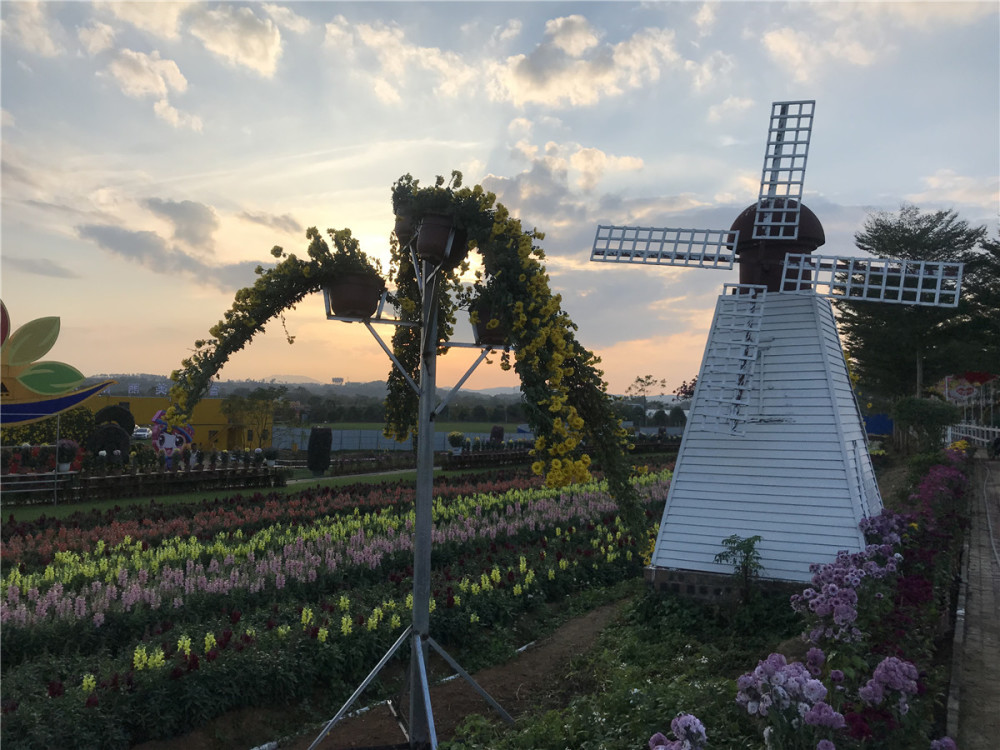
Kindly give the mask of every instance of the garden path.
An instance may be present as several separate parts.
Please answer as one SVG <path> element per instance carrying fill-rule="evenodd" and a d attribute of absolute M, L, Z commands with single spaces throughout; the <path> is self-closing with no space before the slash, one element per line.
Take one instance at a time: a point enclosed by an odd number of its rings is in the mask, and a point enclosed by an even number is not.
<path fill-rule="evenodd" d="M 995 750 L 1000 742 L 1000 603 L 1000 461 L 979 459 L 976 463 L 974 496 L 972 502 L 972 519 L 964 579 L 964 624 L 962 618 L 963 601 L 959 600 L 959 618 L 956 624 L 955 664 L 953 668 L 953 685 L 949 716 L 949 728 L 961 750 Z"/>

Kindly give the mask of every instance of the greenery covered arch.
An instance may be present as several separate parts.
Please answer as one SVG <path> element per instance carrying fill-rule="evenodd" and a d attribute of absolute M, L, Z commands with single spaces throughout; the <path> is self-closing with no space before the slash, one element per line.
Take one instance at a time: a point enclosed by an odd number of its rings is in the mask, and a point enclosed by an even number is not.
<path fill-rule="evenodd" d="M 392 261 L 388 277 L 396 286 L 392 299 L 399 319 L 410 321 L 420 320 L 421 301 L 411 252 L 399 242 L 400 226 L 416 226 L 429 214 L 449 214 L 455 227 L 465 231 L 469 249 L 479 252 L 483 264 L 472 286 L 460 284 L 459 277 L 468 267 L 465 262 L 444 273 L 438 286 L 438 343 L 443 354 L 453 333 L 457 310 L 465 308 L 488 326 L 508 332 L 507 344 L 501 356 L 501 367 L 519 374 L 528 420 L 536 436 L 534 471 L 554 487 L 589 479 L 592 460 L 601 467 L 628 523 L 640 523 L 641 512 L 628 478 L 629 466 L 626 456 L 628 437 L 614 414 L 597 358 L 577 341 L 575 325 L 561 307 L 561 297 L 551 292 L 542 249 L 535 243 L 544 236 L 534 229 L 526 231 L 492 193 L 480 187 L 462 187 L 462 174 L 454 171 L 448 183 L 440 176 L 433 187 L 423 187 L 407 173 L 392 186 L 392 199 L 398 227 L 391 239 Z M 239 290 L 232 307 L 210 331 L 211 339 L 195 342 L 195 352 L 173 376 L 171 419 L 182 419 L 206 393 L 213 379 L 232 354 L 244 348 L 267 323 L 306 297 L 361 266 L 380 271 L 364 254 L 349 229 L 329 230 L 333 251 L 315 227 L 308 230 L 308 259 L 300 259 L 276 246 L 271 253 L 281 260 L 271 269 L 258 268 L 255 285 Z M 385 433 L 401 440 L 416 430 L 418 400 L 402 374 L 393 366 L 388 377 Z M 419 381 L 420 335 L 416 329 L 402 325 L 395 330 L 392 343 L 395 356 L 415 382 Z"/>

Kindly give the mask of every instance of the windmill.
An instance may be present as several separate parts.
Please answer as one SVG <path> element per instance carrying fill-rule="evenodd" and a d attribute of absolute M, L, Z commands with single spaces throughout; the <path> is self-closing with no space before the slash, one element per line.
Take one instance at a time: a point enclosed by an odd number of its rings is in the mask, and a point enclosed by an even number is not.
<path fill-rule="evenodd" d="M 700 574 L 730 574 L 731 567 L 714 562 L 726 536 L 759 537 L 763 578 L 808 582 L 810 563 L 832 561 L 839 550 L 860 551 L 866 545 L 858 521 L 881 511 L 882 504 L 873 471 L 861 414 L 853 393 L 830 302 L 834 299 L 956 307 L 959 297 L 963 264 L 814 255 L 826 238 L 816 215 L 800 202 L 815 108 L 815 100 L 773 102 L 758 200 L 741 213 L 728 230 L 598 226 L 591 261 L 723 269 L 739 264 L 739 284 L 725 284 L 717 304 L 648 575 L 659 586 L 699 594 L 709 579 Z"/>

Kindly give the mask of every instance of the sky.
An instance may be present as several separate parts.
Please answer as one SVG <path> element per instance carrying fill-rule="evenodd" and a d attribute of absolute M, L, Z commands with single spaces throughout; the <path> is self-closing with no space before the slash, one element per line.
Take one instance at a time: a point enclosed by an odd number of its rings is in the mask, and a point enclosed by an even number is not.
<path fill-rule="evenodd" d="M 757 198 L 771 101 L 817 100 L 803 197 L 827 231 L 822 254 L 859 255 L 852 238 L 872 211 L 897 211 L 905 201 L 926 210 L 949 209 L 996 235 L 1000 208 L 1000 7 L 997 3 L 927 2 L 306 2 L 300 3 L 0 2 L 0 107 L 2 111 L 0 290 L 15 328 L 37 317 L 60 316 L 62 333 L 48 356 L 89 374 L 171 372 L 227 310 L 237 289 L 253 284 L 257 264 L 270 265 L 273 245 L 304 254 L 306 227 L 351 228 L 365 251 L 388 262 L 392 182 L 408 172 L 425 184 L 460 169 L 466 185 L 482 184 L 527 225 L 541 229 L 551 286 L 578 327 L 578 340 L 598 355 L 611 392 L 623 393 L 638 375 L 664 379 L 667 393 L 697 374 L 716 298 L 739 272 L 589 262 L 597 224 L 724 229 Z M 390 361 L 362 325 L 325 320 L 321 296 L 313 294 L 285 316 L 293 346 L 276 320 L 220 372 L 223 379 L 262 379 L 298 374 L 321 382 L 385 380 Z M 474 359 L 474 351 L 458 349 L 439 360 L 438 384 L 455 383 Z M 466 387 L 480 389 L 518 384 L 496 364 L 479 366 Z M 460 321 L 456 340 L 471 341 L 471 329 Z"/>

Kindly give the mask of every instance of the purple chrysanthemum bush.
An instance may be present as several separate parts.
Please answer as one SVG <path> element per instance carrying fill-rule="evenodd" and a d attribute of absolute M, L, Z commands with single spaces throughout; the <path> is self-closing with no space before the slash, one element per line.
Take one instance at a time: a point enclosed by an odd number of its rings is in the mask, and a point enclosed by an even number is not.
<path fill-rule="evenodd" d="M 810 645 L 804 663 L 773 653 L 737 680 L 736 702 L 758 721 L 768 750 L 905 750 L 929 746 L 930 750 L 955 750 L 955 742 L 947 737 L 931 741 L 935 703 L 940 700 L 941 675 L 932 668 L 933 642 L 956 570 L 965 518 L 961 506 L 968 479 L 963 471 L 966 453 L 948 450 L 945 463 L 931 467 L 909 499 L 907 512 L 884 511 L 878 516 L 862 520 L 860 527 L 869 545 L 859 553 L 840 552 L 833 562 L 812 565 L 810 586 L 791 597 L 791 607 L 802 616 L 806 628 L 802 638 Z M 650 750 L 677 750 L 707 747 L 704 727 L 698 721 L 700 745 L 677 730 L 689 724 L 671 725 L 677 740 L 671 742 L 658 732 L 650 741 Z"/>

